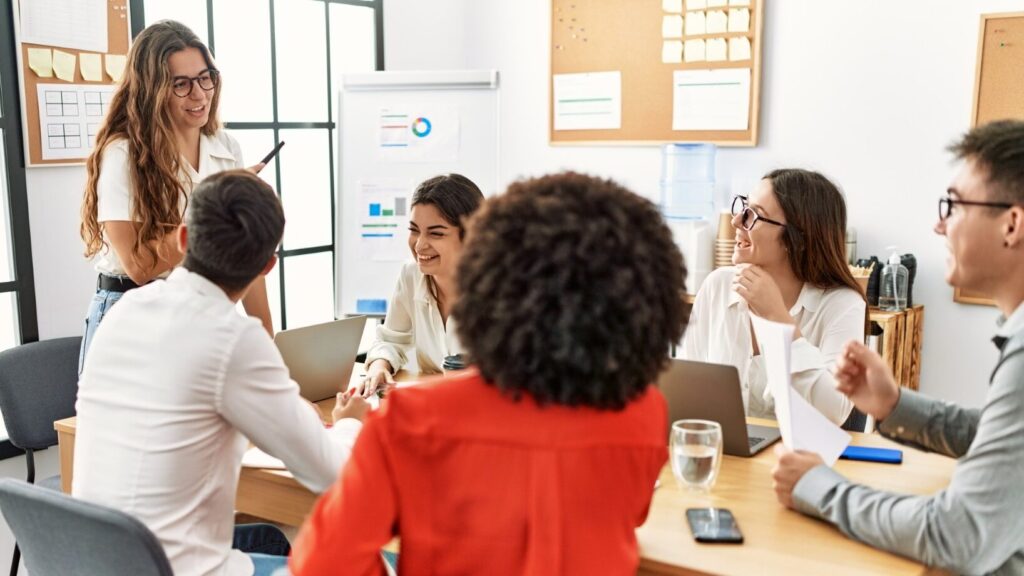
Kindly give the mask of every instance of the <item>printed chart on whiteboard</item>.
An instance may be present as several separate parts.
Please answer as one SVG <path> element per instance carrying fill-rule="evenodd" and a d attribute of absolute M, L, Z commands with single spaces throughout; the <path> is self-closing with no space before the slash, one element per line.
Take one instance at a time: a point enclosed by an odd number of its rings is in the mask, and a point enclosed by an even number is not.
<path fill-rule="evenodd" d="M 43 159 L 83 158 L 89 155 L 93 147 L 96 135 L 105 115 L 113 92 L 116 87 L 111 85 L 38 84 L 38 94 L 39 118 Z"/>
<path fill-rule="evenodd" d="M 453 109 L 425 109 L 381 109 L 379 113 L 378 138 L 378 155 L 380 159 L 392 162 L 420 162 L 457 161 L 459 156 L 459 112 Z"/>
<path fill-rule="evenodd" d="M 409 203 L 411 184 L 407 181 L 395 179 L 370 179 L 360 181 L 360 206 L 359 227 L 362 257 L 367 260 L 382 261 L 406 261 L 409 257 L 408 239 Z"/>

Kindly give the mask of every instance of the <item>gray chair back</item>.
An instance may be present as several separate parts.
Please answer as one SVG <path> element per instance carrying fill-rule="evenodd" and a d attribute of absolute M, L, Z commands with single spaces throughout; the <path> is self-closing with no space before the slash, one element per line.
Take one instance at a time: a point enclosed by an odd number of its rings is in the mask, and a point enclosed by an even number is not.
<path fill-rule="evenodd" d="M 78 384 L 78 359 L 81 337 L 68 337 L 25 344 L 0 353 L 0 406 L 11 443 L 21 449 L 40 450 L 57 444 L 57 436 L 52 422 L 74 415 Z"/>
<path fill-rule="evenodd" d="M 61 493 L 8 478 L 0 480 L 0 508 L 23 552 L 26 568 L 32 576 L 102 575 L 107 576 L 173 576 L 169 562 L 161 545 L 152 532 L 136 518 L 111 508 L 75 499 Z"/>

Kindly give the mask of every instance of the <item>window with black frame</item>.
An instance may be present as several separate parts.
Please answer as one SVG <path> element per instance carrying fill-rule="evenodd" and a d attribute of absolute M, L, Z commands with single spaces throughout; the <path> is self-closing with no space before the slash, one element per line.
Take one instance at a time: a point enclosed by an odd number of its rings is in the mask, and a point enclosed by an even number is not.
<path fill-rule="evenodd" d="M 147 24 L 169 18 L 186 24 L 210 47 L 221 75 L 220 118 L 228 131 L 240 144 L 246 165 L 255 164 L 281 141 L 286 143 L 278 155 L 260 174 L 281 196 L 287 221 L 277 269 L 268 276 L 267 283 L 275 329 L 295 328 L 334 319 L 334 246 L 335 226 L 336 100 L 342 73 L 383 70 L 383 0 L 131 0 L 132 34 L 137 35 Z"/>

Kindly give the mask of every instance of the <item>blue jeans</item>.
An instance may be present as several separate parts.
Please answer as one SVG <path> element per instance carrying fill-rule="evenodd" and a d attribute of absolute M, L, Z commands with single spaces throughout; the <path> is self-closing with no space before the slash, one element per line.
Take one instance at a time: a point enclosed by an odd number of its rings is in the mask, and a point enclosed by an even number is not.
<path fill-rule="evenodd" d="M 82 372 L 87 351 L 97 328 L 107 313 L 114 304 L 120 300 L 125 293 L 98 289 L 95 294 L 90 303 L 85 321 L 85 328 L 81 344 L 78 371 L 80 375 Z"/>
<path fill-rule="evenodd" d="M 290 545 L 285 535 L 275 526 L 268 524 L 244 524 L 235 526 L 232 547 L 248 554 L 254 565 L 254 576 L 270 576 L 279 569 L 287 566 L 287 557 L 290 552 Z"/>

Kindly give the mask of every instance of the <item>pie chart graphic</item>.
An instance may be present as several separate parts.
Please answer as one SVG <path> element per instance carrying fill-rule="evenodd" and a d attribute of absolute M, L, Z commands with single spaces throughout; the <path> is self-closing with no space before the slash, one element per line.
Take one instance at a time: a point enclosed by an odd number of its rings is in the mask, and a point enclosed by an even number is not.
<path fill-rule="evenodd" d="M 418 117 L 412 124 L 412 131 L 415 136 L 422 138 L 430 134 L 432 127 L 430 120 L 424 117 Z"/>

